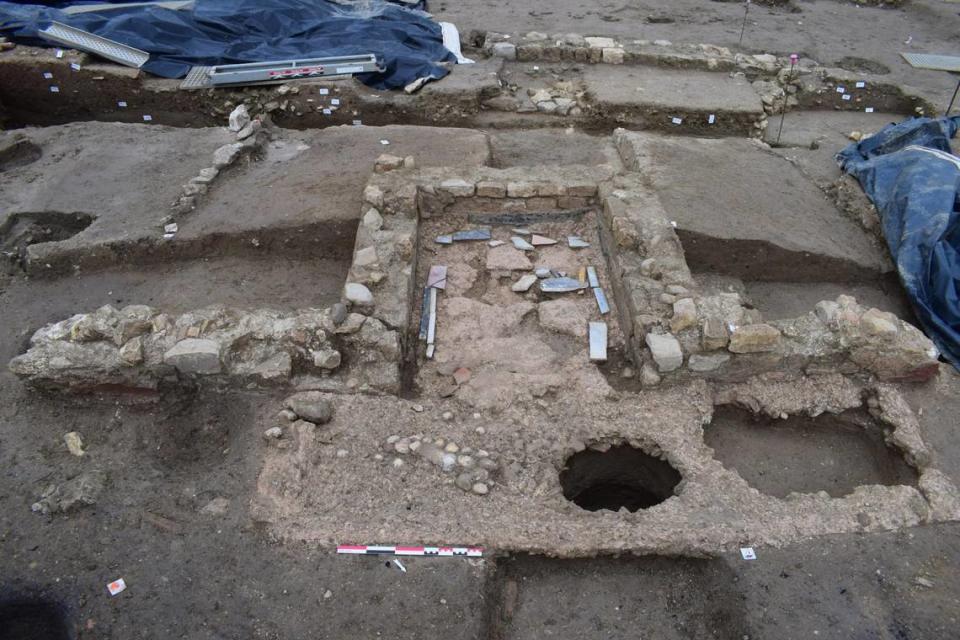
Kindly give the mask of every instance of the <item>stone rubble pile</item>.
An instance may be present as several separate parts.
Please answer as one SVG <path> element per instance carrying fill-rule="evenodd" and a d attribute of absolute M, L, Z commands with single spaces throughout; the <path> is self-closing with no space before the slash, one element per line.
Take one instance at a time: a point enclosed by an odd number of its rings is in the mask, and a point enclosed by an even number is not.
<path fill-rule="evenodd" d="M 213 307 L 173 316 L 144 305 L 132 305 L 119 309 L 107 305 L 90 314 L 78 314 L 35 331 L 26 353 L 11 360 L 9 369 L 34 386 L 78 391 L 104 389 L 157 390 L 163 382 L 182 385 L 206 380 L 218 384 L 268 386 L 292 384 L 295 374 L 308 378 L 327 377 L 340 368 L 346 351 L 356 364 L 349 371 L 355 386 L 387 391 L 397 387 L 396 360 L 399 354 L 399 336 L 374 318 L 348 312 L 342 304 L 326 310 L 306 309 L 290 313 L 262 309 L 250 311 Z M 393 368 L 367 375 L 363 362 L 372 362 L 379 366 L 386 360 Z"/>
<path fill-rule="evenodd" d="M 393 456 L 392 465 L 397 468 L 402 467 L 405 461 L 402 456 L 415 455 L 439 468 L 442 472 L 454 478 L 453 483 L 459 490 L 477 495 L 487 495 L 495 482 L 494 476 L 500 468 L 495 455 L 483 449 L 474 449 L 468 446 L 461 447 L 453 441 L 443 437 L 433 438 L 421 435 L 402 437 L 398 435 L 390 435 L 383 445 L 384 454 L 376 454 L 376 460 L 384 460 L 386 456 Z"/>

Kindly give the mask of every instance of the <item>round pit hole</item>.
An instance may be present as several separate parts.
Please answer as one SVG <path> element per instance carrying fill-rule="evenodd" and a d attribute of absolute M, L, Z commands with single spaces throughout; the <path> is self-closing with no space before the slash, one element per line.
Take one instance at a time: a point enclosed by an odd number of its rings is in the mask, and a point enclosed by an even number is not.
<path fill-rule="evenodd" d="M 623 507 L 632 513 L 659 504 L 674 495 L 674 491 L 681 479 L 681 474 L 667 462 L 652 456 L 640 449 L 625 444 L 612 447 L 606 451 L 586 450 L 570 457 L 560 475 L 560 481 L 565 497 L 582 508 L 591 511 L 605 510 L 618 511 Z"/>

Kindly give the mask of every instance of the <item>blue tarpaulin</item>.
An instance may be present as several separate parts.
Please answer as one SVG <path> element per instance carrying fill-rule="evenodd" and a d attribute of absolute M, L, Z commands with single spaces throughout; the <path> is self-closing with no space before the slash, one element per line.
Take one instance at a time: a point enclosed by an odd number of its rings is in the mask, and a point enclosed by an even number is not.
<path fill-rule="evenodd" d="M 22 43 L 50 46 L 49 42 L 39 38 L 36 32 L 55 20 L 148 52 L 151 57 L 142 69 L 159 76 L 177 78 L 185 76 L 191 66 L 245 63 L 374 53 L 385 68 L 384 72 L 357 75 L 364 83 L 380 89 L 401 88 L 421 77 L 443 78 L 449 71 L 437 63 L 456 60 L 454 55 L 444 47 L 441 27 L 427 13 L 381 0 L 371 0 L 363 3 L 341 4 L 327 0 L 196 0 L 194 8 L 177 11 L 155 7 L 121 8 L 69 15 L 60 10 L 65 3 L 58 7 L 0 1 L 0 34 Z"/>
<path fill-rule="evenodd" d="M 948 360 L 960 370 L 960 209 L 960 159 L 951 152 L 950 142 L 960 126 L 960 116 L 939 119 L 919 118 L 887 126 L 876 134 L 849 146 L 836 156 L 841 167 L 857 179 L 878 210 L 885 238 L 920 324 Z"/>

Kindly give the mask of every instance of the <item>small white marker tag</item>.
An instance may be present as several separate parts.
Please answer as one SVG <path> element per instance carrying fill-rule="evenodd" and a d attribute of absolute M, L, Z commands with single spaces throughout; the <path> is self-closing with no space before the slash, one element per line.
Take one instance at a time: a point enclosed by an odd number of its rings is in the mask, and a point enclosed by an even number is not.
<path fill-rule="evenodd" d="M 71 63 L 70 65 L 71 69 L 75 71 L 79 71 L 81 69 L 81 65 L 77 63 Z"/>
<path fill-rule="evenodd" d="M 118 105 L 119 108 L 126 108 L 127 106 L 127 102 L 123 101 L 118 101 L 117 105 Z"/>
<path fill-rule="evenodd" d="M 125 582 L 123 578 L 118 578 L 118 579 L 108 584 L 107 588 L 111 596 L 115 596 L 125 590 L 126 586 Z"/>
<path fill-rule="evenodd" d="M 866 113 L 872 113 L 874 112 L 874 108 L 872 107 L 868 107 L 864 109 Z"/>
<path fill-rule="evenodd" d="M 329 93 L 329 89 L 327 88 L 320 88 L 319 91 L 319 95 L 328 95 Z"/>
<path fill-rule="evenodd" d="M 540 67 L 538 66 L 533 66 L 533 70 L 535 71 L 539 71 Z"/>
<path fill-rule="evenodd" d="M 842 100 L 847 101 L 851 100 L 851 95 L 849 94 L 845 94 L 843 95 L 842 96 Z"/>
<path fill-rule="evenodd" d="M 360 120 L 353 120 L 352 122 L 353 126 L 360 126 L 362 125 L 362 121 Z"/>
<path fill-rule="evenodd" d="M 152 116 L 150 115 L 144 114 L 143 117 L 143 121 L 148 122 L 152 121 Z"/>
<path fill-rule="evenodd" d="M 682 118 L 677 117 L 673 117 L 672 116 L 671 121 L 674 125 L 678 125 L 682 124 Z"/>
<path fill-rule="evenodd" d="M 855 88 L 865 88 L 866 84 L 864 81 L 858 81 L 855 86 L 857 87 Z"/>
<path fill-rule="evenodd" d="M 710 114 L 708 117 L 708 124 L 714 124 L 716 120 L 716 118 L 715 114 Z"/>
<path fill-rule="evenodd" d="M 677 226 L 678 226 L 676 221 L 670 221 L 670 223 L 673 228 L 677 228 Z"/>
<path fill-rule="evenodd" d="M 57 51 L 56 49 L 55 57 L 59 59 L 64 57 L 64 51 L 60 49 L 58 49 Z"/>
<path fill-rule="evenodd" d="M 55 86 L 50 86 L 50 92 L 55 93 L 59 93 L 60 91 L 59 87 L 54 85 Z"/>
<path fill-rule="evenodd" d="M 333 106 L 339 106 L 340 104 L 340 99 L 336 98 L 334 98 L 330 100 L 330 104 Z"/>
<path fill-rule="evenodd" d="M 332 110 L 328 108 L 324 108 L 322 111 L 324 115 L 330 115 L 332 114 Z"/>
<path fill-rule="evenodd" d="M 752 547 L 745 547 L 740 549 L 741 556 L 745 560 L 755 560 L 757 557 L 755 552 Z"/>
<path fill-rule="evenodd" d="M 380 144 L 385 146 L 390 144 L 390 141 L 386 139 L 381 139 L 380 142 Z"/>
<path fill-rule="evenodd" d="M 839 93 L 845 93 L 845 88 L 841 86 L 837 86 L 836 88 L 836 92 Z"/>
<path fill-rule="evenodd" d="M 43 78 L 46 79 L 51 79 L 53 78 L 53 74 L 50 72 L 44 72 L 43 74 Z"/>

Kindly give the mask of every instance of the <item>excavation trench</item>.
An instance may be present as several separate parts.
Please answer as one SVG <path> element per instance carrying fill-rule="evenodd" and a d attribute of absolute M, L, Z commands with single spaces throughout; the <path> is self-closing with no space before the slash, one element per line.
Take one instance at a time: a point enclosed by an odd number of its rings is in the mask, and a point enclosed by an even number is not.
<path fill-rule="evenodd" d="M 739 474 L 754 488 L 772 497 L 783 498 L 792 493 L 815 493 L 823 491 L 835 498 L 844 497 L 863 485 L 916 486 L 918 472 L 905 461 L 901 452 L 885 442 L 883 429 L 863 410 L 851 410 L 838 415 L 824 414 L 817 417 L 791 416 L 786 419 L 772 419 L 728 404 L 716 408 L 712 422 L 704 428 L 705 443 L 714 450 L 716 459 Z"/>
<path fill-rule="evenodd" d="M 611 637 L 657 638 L 665 640 L 714 637 L 743 638 L 747 628 L 734 573 L 723 560 L 660 556 L 577 559 L 558 559 L 527 555 L 519 555 L 498 561 L 488 589 L 487 637 L 496 640 L 540 638 L 554 634 L 565 637 L 596 637 L 598 633 Z"/>

